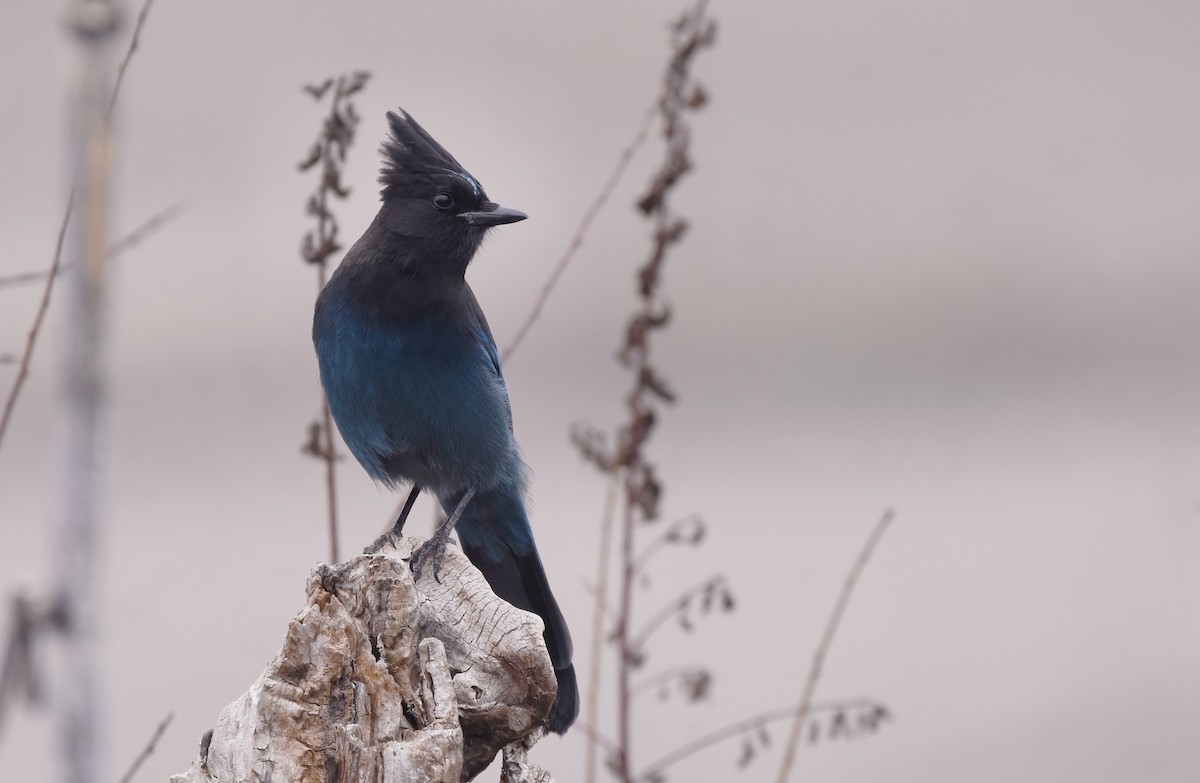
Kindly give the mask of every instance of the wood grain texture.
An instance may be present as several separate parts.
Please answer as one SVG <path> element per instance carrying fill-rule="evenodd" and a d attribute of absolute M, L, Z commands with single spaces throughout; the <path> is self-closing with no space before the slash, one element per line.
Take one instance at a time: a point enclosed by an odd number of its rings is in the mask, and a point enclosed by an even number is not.
<path fill-rule="evenodd" d="M 382 538 L 369 553 L 335 566 L 317 565 L 308 579 L 306 604 L 290 624 L 281 649 L 248 691 L 221 712 L 205 752 L 186 773 L 172 777 L 172 783 L 232 783 L 282 781 L 301 783 L 452 783 L 473 779 L 507 745 L 504 781 L 550 783 L 549 774 L 527 763 L 526 753 L 538 737 L 555 695 L 556 680 L 542 637 L 542 620 L 495 597 L 484 579 L 455 546 L 448 547 L 439 582 L 428 573 L 415 585 L 408 562 L 417 540 Z"/>

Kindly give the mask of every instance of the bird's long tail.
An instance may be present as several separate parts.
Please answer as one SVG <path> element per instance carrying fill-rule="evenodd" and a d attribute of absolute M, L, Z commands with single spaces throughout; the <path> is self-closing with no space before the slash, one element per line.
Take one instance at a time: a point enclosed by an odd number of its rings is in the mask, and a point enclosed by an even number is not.
<path fill-rule="evenodd" d="M 551 590 L 535 544 L 519 489 L 515 488 L 480 491 L 469 503 L 456 527 L 464 553 L 486 578 L 494 593 L 516 607 L 537 614 L 545 625 L 544 638 L 558 681 L 558 692 L 546 725 L 548 731 L 563 734 L 577 718 L 579 710 L 578 686 L 572 661 L 573 649 L 568 627 Z M 448 513 L 454 508 L 453 498 L 447 498 L 443 503 Z"/>

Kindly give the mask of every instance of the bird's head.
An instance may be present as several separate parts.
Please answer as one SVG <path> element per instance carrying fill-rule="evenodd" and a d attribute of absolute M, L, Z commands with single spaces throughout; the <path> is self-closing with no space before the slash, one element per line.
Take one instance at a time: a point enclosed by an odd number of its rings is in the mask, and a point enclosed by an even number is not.
<path fill-rule="evenodd" d="M 406 260 L 411 265 L 425 267 L 436 266 L 448 271 L 463 271 L 489 228 L 526 219 L 526 214 L 490 201 L 480 183 L 407 113 L 401 110 L 399 114 L 388 112 L 390 135 L 381 148 L 384 164 L 379 180 L 384 204 L 379 217 L 386 229 L 402 237 L 407 245 Z"/>

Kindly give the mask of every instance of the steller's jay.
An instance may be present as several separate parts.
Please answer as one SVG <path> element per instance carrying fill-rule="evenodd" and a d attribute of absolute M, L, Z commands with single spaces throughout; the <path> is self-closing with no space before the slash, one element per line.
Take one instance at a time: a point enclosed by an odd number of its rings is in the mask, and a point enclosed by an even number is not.
<path fill-rule="evenodd" d="M 480 184 L 403 109 L 400 115 L 388 112 L 391 137 L 383 144 L 382 206 L 375 219 L 345 257 L 316 301 L 313 334 L 322 382 L 333 417 L 350 451 L 373 479 L 387 486 L 410 483 L 414 487 L 393 531 L 397 533 L 421 488 L 434 492 L 449 518 L 413 555 L 413 568 L 419 573 L 430 562 L 436 578 L 450 530 L 457 529 L 462 549 L 501 599 L 540 616 L 545 626 L 544 639 L 558 679 L 558 692 L 547 723 L 548 730 L 562 734 L 576 719 L 579 707 L 569 631 L 547 581 L 524 505 L 524 469 L 512 431 L 511 410 L 495 343 L 483 313 L 463 275 L 489 227 L 526 219 L 526 214 L 489 201 Z"/>

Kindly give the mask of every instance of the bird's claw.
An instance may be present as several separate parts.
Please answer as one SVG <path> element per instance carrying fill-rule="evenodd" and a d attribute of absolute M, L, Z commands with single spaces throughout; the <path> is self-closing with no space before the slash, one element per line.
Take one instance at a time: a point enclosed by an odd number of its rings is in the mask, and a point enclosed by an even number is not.
<path fill-rule="evenodd" d="M 363 555 L 369 555 L 376 554 L 389 545 L 395 548 L 399 538 L 393 529 L 380 536 L 371 544 L 363 549 Z"/>
<path fill-rule="evenodd" d="M 415 578 L 419 581 L 426 568 L 431 565 L 434 580 L 440 584 L 440 571 L 444 560 L 445 550 L 449 539 L 448 535 L 441 535 L 440 531 L 420 545 L 413 551 L 410 562 L 411 568 Z"/>

